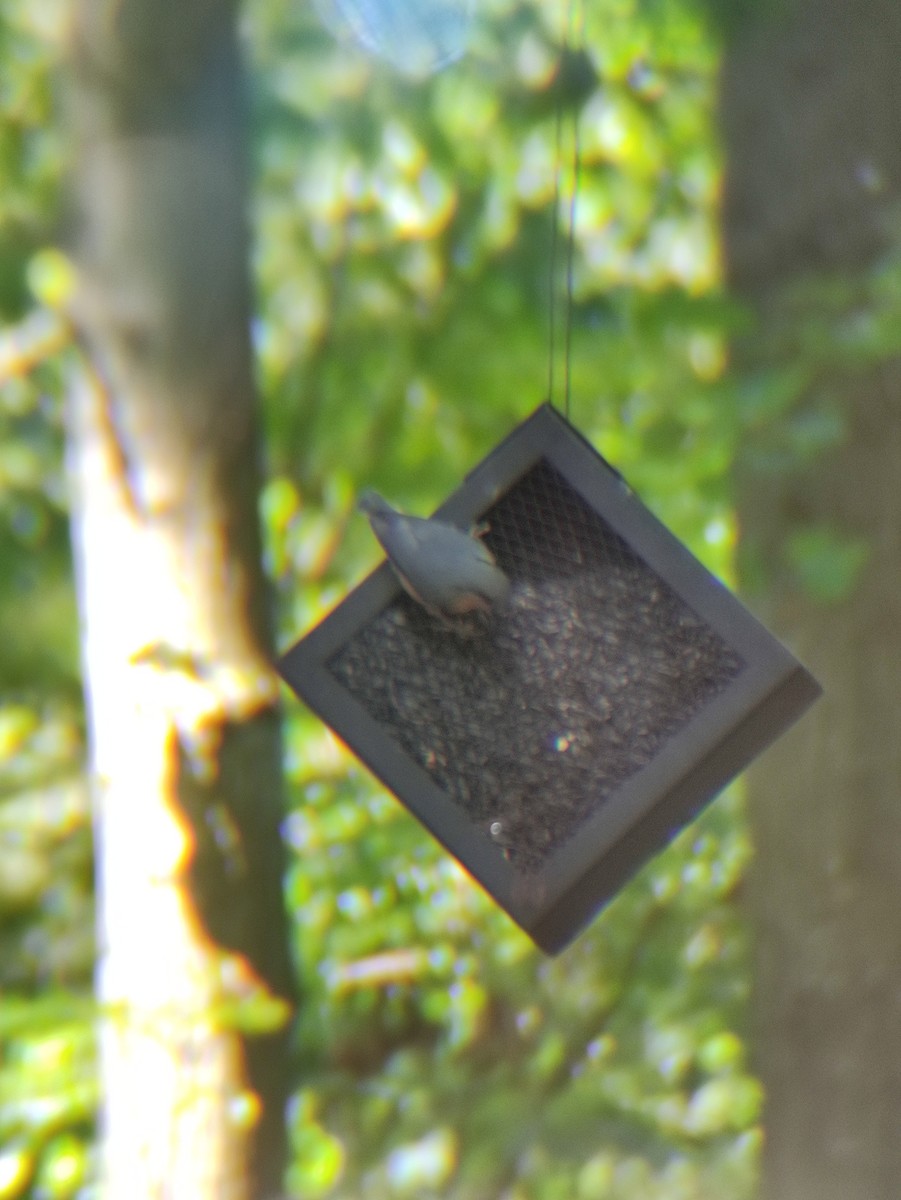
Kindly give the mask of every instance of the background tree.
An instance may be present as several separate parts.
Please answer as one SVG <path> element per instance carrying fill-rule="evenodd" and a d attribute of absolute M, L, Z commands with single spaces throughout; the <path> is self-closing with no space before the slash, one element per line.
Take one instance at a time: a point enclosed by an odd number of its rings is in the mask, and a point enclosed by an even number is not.
<path fill-rule="evenodd" d="M 753 308 L 757 325 L 738 352 L 747 374 L 739 399 L 749 434 L 739 461 L 742 578 L 821 680 L 827 692 L 822 702 L 751 774 L 750 801 L 757 855 L 751 894 L 756 937 L 754 1014 L 758 1062 L 767 1097 L 763 1195 L 769 1200 L 887 1200 L 897 1194 L 901 1168 L 897 1120 L 901 1083 L 901 960 L 896 952 L 901 845 L 898 787 L 901 776 L 901 606 L 897 581 L 901 554 L 901 279 L 898 236 L 901 193 L 901 9 L 889 0 L 786 0 L 751 13 L 732 32 L 722 83 L 722 118 L 727 156 L 723 226 L 730 282 Z"/>
<path fill-rule="evenodd" d="M 86 364 L 70 394 L 69 455 L 74 487 L 73 524 L 90 732 L 99 907 L 98 997 L 105 1010 L 101 1040 L 105 1195 L 217 1199 L 274 1196 L 284 1168 L 284 1113 L 289 1081 L 285 1038 L 292 984 L 282 891 L 280 748 L 257 515 L 258 433 L 250 360 L 243 110 L 232 4 L 127 4 L 114 10 L 87 0 L 75 6 L 69 100 L 77 216 L 74 238 L 75 288 L 70 313 Z"/>

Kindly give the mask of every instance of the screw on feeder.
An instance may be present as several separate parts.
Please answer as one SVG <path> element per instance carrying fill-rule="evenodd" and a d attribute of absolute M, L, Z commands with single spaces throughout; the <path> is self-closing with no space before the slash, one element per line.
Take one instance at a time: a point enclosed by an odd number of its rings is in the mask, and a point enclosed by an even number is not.
<path fill-rule="evenodd" d="M 359 499 L 358 508 L 368 516 L 373 532 L 385 551 L 396 575 L 408 594 L 432 615 L 445 621 L 475 612 L 490 613 L 507 603 L 510 591 L 510 582 L 478 535 L 468 533 L 440 520 L 410 516 L 397 511 L 375 491 L 367 490 Z"/>

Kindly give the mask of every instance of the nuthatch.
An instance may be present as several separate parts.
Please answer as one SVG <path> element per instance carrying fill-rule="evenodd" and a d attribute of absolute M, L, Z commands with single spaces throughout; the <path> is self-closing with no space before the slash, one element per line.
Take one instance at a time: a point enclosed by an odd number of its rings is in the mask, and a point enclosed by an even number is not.
<path fill-rule="evenodd" d="M 374 533 L 385 551 L 398 579 L 408 593 L 431 614 L 440 618 L 456 617 L 475 611 L 489 612 L 506 601 L 510 590 L 510 582 L 488 549 L 478 538 L 440 520 L 409 516 L 396 511 L 376 492 L 368 490 L 360 498 L 358 506 L 368 517 Z"/>

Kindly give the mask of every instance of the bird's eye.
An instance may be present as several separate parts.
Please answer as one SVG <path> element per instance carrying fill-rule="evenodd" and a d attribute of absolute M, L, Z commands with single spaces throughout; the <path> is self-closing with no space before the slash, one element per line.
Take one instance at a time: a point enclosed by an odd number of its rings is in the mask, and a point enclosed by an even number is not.
<path fill-rule="evenodd" d="M 423 77 L 439 70 L 462 56 L 465 52 L 473 18 L 474 0 L 315 0 L 315 5 L 323 21 L 339 38 L 353 40 L 370 52 L 386 60 L 403 73 Z"/>

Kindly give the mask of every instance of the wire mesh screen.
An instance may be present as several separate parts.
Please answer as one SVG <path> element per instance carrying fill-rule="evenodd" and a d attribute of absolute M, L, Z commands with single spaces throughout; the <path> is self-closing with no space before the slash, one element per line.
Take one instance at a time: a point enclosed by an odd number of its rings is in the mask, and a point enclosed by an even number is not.
<path fill-rule="evenodd" d="M 327 665 L 331 673 L 522 872 L 536 870 L 626 780 L 642 767 L 743 669 L 742 659 L 628 546 L 551 465 L 540 460 L 485 514 L 490 527 L 484 539 L 513 583 L 509 605 L 488 618 L 481 614 L 451 630 L 402 594 L 342 647 Z"/>

